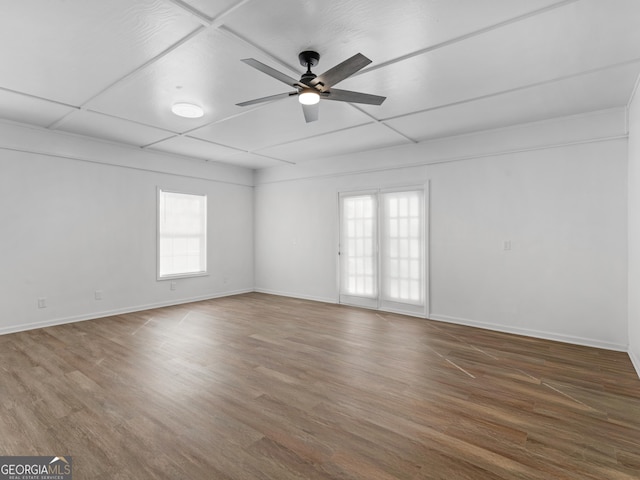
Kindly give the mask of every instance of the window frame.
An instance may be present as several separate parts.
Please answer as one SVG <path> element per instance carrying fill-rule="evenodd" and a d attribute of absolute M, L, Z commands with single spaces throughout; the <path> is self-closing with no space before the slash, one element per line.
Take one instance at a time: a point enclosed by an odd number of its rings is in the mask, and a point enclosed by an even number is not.
<path fill-rule="evenodd" d="M 208 220 L 208 195 L 204 193 L 198 193 L 191 191 L 187 191 L 162 187 L 158 186 L 156 190 L 156 280 L 159 281 L 173 280 L 183 278 L 188 278 L 209 276 L 208 236 L 209 223 Z M 204 197 L 204 221 L 205 225 L 204 232 L 204 271 L 160 275 L 161 251 L 160 247 L 161 237 L 160 219 L 161 215 L 161 197 L 163 193 L 172 194 L 189 195 L 193 196 Z"/>

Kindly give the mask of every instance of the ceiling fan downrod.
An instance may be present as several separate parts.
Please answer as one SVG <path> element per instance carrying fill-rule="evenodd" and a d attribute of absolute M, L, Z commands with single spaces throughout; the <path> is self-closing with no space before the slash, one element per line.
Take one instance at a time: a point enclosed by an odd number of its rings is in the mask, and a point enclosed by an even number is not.
<path fill-rule="evenodd" d="M 315 67 L 319 62 L 320 56 L 318 52 L 312 51 L 304 51 L 299 54 L 299 61 L 302 66 L 306 67 L 307 71 L 301 77 L 301 82 L 308 85 L 312 80 L 316 78 L 316 75 L 311 72 L 311 67 Z"/>

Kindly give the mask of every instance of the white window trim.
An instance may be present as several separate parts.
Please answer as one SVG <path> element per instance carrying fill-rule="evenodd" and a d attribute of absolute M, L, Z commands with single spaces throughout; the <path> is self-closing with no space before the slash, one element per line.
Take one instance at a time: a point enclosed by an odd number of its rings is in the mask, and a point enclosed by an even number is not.
<path fill-rule="evenodd" d="M 164 281 L 184 278 L 203 277 L 210 276 L 209 272 L 208 237 L 208 230 L 209 226 L 208 217 L 208 195 L 204 193 L 182 191 L 158 186 L 156 190 L 156 250 L 155 254 L 156 258 L 156 281 Z M 160 196 L 162 192 L 199 196 L 205 197 L 206 213 L 207 216 L 206 221 L 205 239 L 207 244 L 205 254 L 205 271 L 190 273 L 172 274 L 160 276 Z"/>

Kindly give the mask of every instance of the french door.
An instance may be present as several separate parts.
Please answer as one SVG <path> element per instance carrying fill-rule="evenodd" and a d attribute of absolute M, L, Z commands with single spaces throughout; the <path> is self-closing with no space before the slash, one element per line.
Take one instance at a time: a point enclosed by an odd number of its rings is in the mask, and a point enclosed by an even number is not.
<path fill-rule="evenodd" d="M 418 315 L 426 315 L 425 248 L 424 189 L 408 189 L 404 190 L 381 190 L 340 194 L 340 303 Z"/>

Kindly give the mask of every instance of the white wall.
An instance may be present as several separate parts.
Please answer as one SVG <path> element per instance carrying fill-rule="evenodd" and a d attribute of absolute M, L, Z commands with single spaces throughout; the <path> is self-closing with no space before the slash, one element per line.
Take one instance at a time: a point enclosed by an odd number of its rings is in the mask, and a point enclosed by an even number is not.
<path fill-rule="evenodd" d="M 212 163 L 186 160 L 92 140 L 9 124 L 0 124 L 0 252 L 1 266 L 0 285 L 0 334 L 47 325 L 240 292 L 253 290 L 253 195 L 251 171 L 220 166 Z M 169 281 L 156 281 L 156 186 L 183 191 L 208 194 L 209 203 L 208 276 L 176 280 L 176 290 L 171 292 Z M 37 299 L 46 297 L 47 308 L 39 308 Z M 102 290 L 103 300 L 94 300 L 95 290 Z M 189 172 L 192 176 L 174 175 L 178 169 Z"/>
<path fill-rule="evenodd" d="M 259 189 L 260 194 L 255 198 L 255 227 L 256 289 L 262 292 L 280 294 L 315 300 L 334 302 L 336 298 L 335 294 L 336 272 L 334 256 L 337 232 L 336 227 L 336 192 L 332 187 L 316 182 L 301 181 L 266 185 Z"/>
<path fill-rule="evenodd" d="M 430 318 L 621 350 L 627 350 L 627 248 L 625 111 L 620 109 L 404 147 L 272 169 L 256 174 L 256 290 L 329 301 L 337 301 L 337 192 L 366 188 L 430 182 Z M 512 241 L 512 251 L 503 251 L 504 240 Z"/>
<path fill-rule="evenodd" d="M 629 326 L 629 354 L 639 375 L 640 375 L 640 97 L 637 90 L 629 106 L 629 132 L 628 149 L 629 153 L 628 174 L 628 227 L 629 231 L 628 244 L 628 282 L 629 316 L 628 320 Z"/>
<path fill-rule="evenodd" d="M 626 141 L 613 141 L 567 146 L 440 165 L 432 169 L 431 178 L 431 314 L 432 318 L 504 329 L 519 333 L 617 349 L 626 350 Z M 511 241 L 511 251 L 504 251 L 504 241 Z"/>
<path fill-rule="evenodd" d="M 625 109 L 611 110 L 425 143 L 286 166 L 255 172 L 203 161 L 195 161 L 0 121 L 0 292 L 0 333 L 255 289 L 268 292 L 335 302 L 337 298 L 337 192 L 430 182 L 430 314 L 432 318 L 622 350 L 630 343 L 635 362 L 640 356 L 640 303 L 636 294 L 640 280 L 640 220 L 639 109 L 637 101 L 631 104 L 629 150 L 627 154 Z M 209 277 L 179 280 L 175 292 L 155 277 L 156 186 L 209 194 Z M 46 296 L 48 308 L 37 309 L 37 298 Z M 504 240 L 512 241 L 512 251 L 502 250 Z M 103 290 L 103 300 L 94 300 L 94 290 Z"/>

